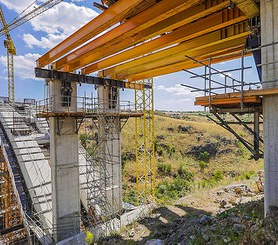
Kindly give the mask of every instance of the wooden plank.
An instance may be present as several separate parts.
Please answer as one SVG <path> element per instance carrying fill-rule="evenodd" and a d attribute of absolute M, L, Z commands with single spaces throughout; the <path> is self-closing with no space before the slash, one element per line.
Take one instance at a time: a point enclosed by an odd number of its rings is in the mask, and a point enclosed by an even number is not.
<path fill-rule="evenodd" d="M 213 99 L 210 104 L 208 100 L 204 101 L 195 101 L 195 105 L 205 106 L 214 105 L 219 106 L 223 105 L 230 106 L 238 106 L 241 102 L 241 98 L 229 98 L 225 99 Z M 248 97 L 244 97 L 243 99 L 243 103 L 261 104 L 262 100 L 260 97 L 256 96 L 252 96 Z"/>
<path fill-rule="evenodd" d="M 251 90 L 247 90 L 243 92 L 244 97 L 251 96 L 263 96 L 274 95 L 278 94 L 278 88 L 271 88 L 269 89 L 265 89 Z M 241 92 L 235 92 L 231 93 L 221 94 L 211 96 L 212 99 L 225 98 L 240 98 L 241 96 Z M 205 101 L 209 99 L 209 97 L 208 96 L 205 96 L 201 97 L 196 97 L 195 100 L 198 101 Z"/>

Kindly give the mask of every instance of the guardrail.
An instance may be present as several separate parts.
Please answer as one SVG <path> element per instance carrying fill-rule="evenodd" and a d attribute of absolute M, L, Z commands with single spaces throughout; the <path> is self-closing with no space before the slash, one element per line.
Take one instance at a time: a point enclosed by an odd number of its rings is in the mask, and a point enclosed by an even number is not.
<path fill-rule="evenodd" d="M 36 102 L 36 114 L 42 113 L 53 112 L 75 112 L 92 113 L 115 112 L 131 112 L 135 111 L 135 104 L 133 104 L 129 101 L 107 100 L 101 100 L 97 98 L 84 97 L 72 96 L 53 96 Z"/>

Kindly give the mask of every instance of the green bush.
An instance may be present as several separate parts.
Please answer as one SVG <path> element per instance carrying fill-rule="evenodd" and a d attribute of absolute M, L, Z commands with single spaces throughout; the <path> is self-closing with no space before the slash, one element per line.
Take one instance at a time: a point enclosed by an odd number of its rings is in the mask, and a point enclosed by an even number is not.
<path fill-rule="evenodd" d="M 245 158 L 249 158 L 250 154 L 246 147 L 239 141 L 237 142 L 237 146 L 239 150 L 240 151 L 242 156 Z"/>
<path fill-rule="evenodd" d="M 247 180 L 251 179 L 251 177 L 256 173 L 253 171 L 249 171 L 245 173 L 241 176 L 241 179 L 247 179 Z"/>
<path fill-rule="evenodd" d="M 79 141 L 80 139 L 81 145 L 85 148 L 86 148 L 88 139 L 88 135 L 84 134 L 80 134 L 79 137 Z"/>
<path fill-rule="evenodd" d="M 154 143 L 154 150 L 155 152 L 158 156 L 162 156 L 164 152 L 164 149 L 163 148 L 157 139 L 156 139 Z"/>
<path fill-rule="evenodd" d="M 193 181 L 194 179 L 194 174 L 191 172 L 187 171 L 185 166 L 180 165 L 179 169 L 178 170 L 178 174 L 183 180 L 188 181 Z"/>
<path fill-rule="evenodd" d="M 178 177 L 171 180 L 167 180 L 163 181 L 157 186 L 156 191 L 156 197 L 161 201 L 167 201 L 171 200 L 171 201 L 181 197 L 191 190 L 191 182 L 189 181 L 187 181 L 180 177 Z"/>
<path fill-rule="evenodd" d="M 93 244 L 94 240 L 94 235 L 89 231 L 87 231 L 86 234 L 86 238 L 85 239 L 86 243 L 90 245 L 91 244 Z"/>
<path fill-rule="evenodd" d="M 158 172 L 162 175 L 166 176 L 171 174 L 171 170 L 172 168 L 171 164 L 163 163 L 159 163 L 157 167 L 158 167 Z"/>
<path fill-rule="evenodd" d="M 216 170 L 213 177 L 215 181 L 219 181 L 224 179 L 224 178 L 223 174 L 221 170 Z"/>
<path fill-rule="evenodd" d="M 201 161 L 199 162 L 199 166 L 202 172 L 203 171 L 205 171 L 203 170 L 207 167 L 207 163 L 205 161 Z"/>
<path fill-rule="evenodd" d="M 167 153 L 169 156 L 169 157 L 173 157 L 172 156 L 175 152 L 175 147 L 170 144 L 168 144 L 166 149 Z"/>
<path fill-rule="evenodd" d="M 203 151 L 205 152 L 201 152 L 199 155 L 198 159 L 201 161 L 208 162 L 209 161 L 211 156 L 210 155 L 207 151 Z"/>
<path fill-rule="evenodd" d="M 124 202 L 126 202 L 130 204 L 135 205 L 137 204 L 136 195 L 136 190 L 132 189 L 134 190 L 130 190 L 127 195 L 128 196 L 124 196 Z"/>

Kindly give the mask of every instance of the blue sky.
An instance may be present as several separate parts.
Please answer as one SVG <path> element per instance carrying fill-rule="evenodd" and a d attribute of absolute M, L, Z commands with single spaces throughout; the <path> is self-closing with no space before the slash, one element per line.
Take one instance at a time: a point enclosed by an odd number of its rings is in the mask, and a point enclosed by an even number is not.
<path fill-rule="evenodd" d="M 100 2 L 95 0 L 66 0 L 51 9 L 12 31 L 11 34 L 17 49 L 17 55 L 15 58 L 15 95 L 16 99 L 28 98 L 43 99 L 44 95 L 44 81 L 41 79 L 35 79 L 34 74 L 35 60 L 69 35 L 99 14 L 99 10 L 93 7 L 93 2 Z M 190 79 L 190 75 L 184 71 L 158 77 L 154 78 L 155 86 L 155 109 L 161 109 L 174 111 L 197 110 L 202 110 L 202 108 L 193 106 L 195 96 L 202 95 L 201 93 L 191 93 L 189 89 L 180 86 L 181 83 L 202 87 L 203 83 L 203 79 Z M 28 6 L 35 0 L 0 0 L 7 22 L 11 21 Z M 1 35 L 0 40 L 0 96 L 7 96 L 7 81 L 6 58 L 6 51 L 3 45 L 5 37 Z M 239 67 L 241 60 L 235 60 L 215 65 L 214 67 L 223 70 Z M 258 81 L 257 73 L 254 68 L 246 71 L 245 81 Z M 133 101 L 134 91 L 131 90 L 122 92 L 121 98 L 124 100 L 129 100 Z M 79 93 L 83 95 L 85 90 L 88 95 L 95 89 L 91 86 L 86 86 L 82 85 L 79 89 Z M 253 58 L 249 57 L 244 60 L 247 66 L 254 66 Z M 213 77 L 219 81 L 223 81 L 223 77 L 217 75 Z M 240 72 L 230 73 L 237 79 Z M 193 69 L 196 72 L 203 72 L 204 68 Z M 42 2 L 37 1 L 36 5 Z"/>

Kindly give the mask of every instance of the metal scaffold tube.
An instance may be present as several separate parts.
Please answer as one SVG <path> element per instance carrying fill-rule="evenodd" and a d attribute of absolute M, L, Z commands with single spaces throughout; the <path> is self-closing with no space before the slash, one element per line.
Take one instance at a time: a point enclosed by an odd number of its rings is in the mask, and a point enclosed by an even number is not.
<path fill-rule="evenodd" d="M 135 111 L 143 111 L 143 117 L 135 119 L 135 124 L 136 154 L 136 186 L 137 200 L 138 204 L 146 203 L 151 202 L 155 200 L 156 173 L 155 150 L 154 141 L 154 108 L 153 85 L 153 78 L 149 78 L 142 81 L 138 81 L 137 83 L 142 84 L 147 84 L 151 88 L 145 88 L 142 90 L 135 90 Z"/>

